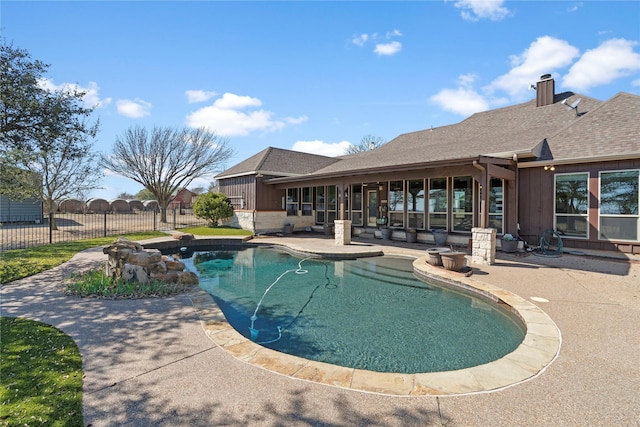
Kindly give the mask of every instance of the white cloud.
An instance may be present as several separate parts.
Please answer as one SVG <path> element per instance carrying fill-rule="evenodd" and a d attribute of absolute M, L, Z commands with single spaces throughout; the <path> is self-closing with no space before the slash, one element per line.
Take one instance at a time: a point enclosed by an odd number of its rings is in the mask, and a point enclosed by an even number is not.
<path fill-rule="evenodd" d="M 355 36 L 352 39 L 352 43 L 358 46 L 362 47 L 366 43 L 369 38 L 369 35 L 367 34 L 363 34 Z"/>
<path fill-rule="evenodd" d="M 150 115 L 151 103 L 136 98 L 135 100 L 123 99 L 116 102 L 117 109 L 118 113 L 124 116 L 131 118 L 140 118 Z"/>
<path fill-rule="evenodd" d="M 566 41 L 547 36 L 543 36 L 535 40 L 522 54 L 510 56 L 512 69 L 507 73 L 495 79 L 487 89 L 488 91 L 499 90 L 506 91 L 513 99 L 521 99 L 527 96 L 529 85 L 539 80 L 541 75 L 553 72 L 562 67 L 568 66 L 579 54 L 579 50 Z"/>
<path fill-rule="evenodd" d="M 186 125 L 196 128 L 200 127 L 209 129 L 223 136 L 244 136 L 256 131 L 272 132 L 293 124 L 298 124 L 307 120 L 306 116 L 291 118 L 274 119 L 274 113 L 263 109 L 256 110 L 252 108 L 261 107 L 263 103 L 257 98 L 229 93 L 225 93 L 222 97 L 217 99 L 212 105 L 201 108 L 193 112 L 186 117 Z"/>
<path fill-rule="evenodd" d="M 188 90 L 184 93 L 187 97 L 189 103 L 193 103 L 204 102 L 218 95 L 217 93 L 212 91 L 194 90 Z"/>
<path fill-rule="evenodd" d="M 50 79 L 41 79 L 37 82 L 41 88 L 52 92 L 59 91 L 70 93 L 77 92 L 83 92 L 85 93 L 82 99 L 85 107 L 88 108 L 100 107 L 111 103 L 112 99 L 110 98 L 100 99 L 99 94 L 99 85 L 95 82 L 89 82 L 88 87 L 83 87 L 77 84 L 68 83 L 64 83 L 57 85 Z"/>
<path fill-rule="evenodd" d="M 389 32 L 387 32 L 386 37 L 388 39 L 390 39 L 394 37 L 400 37 L 403 35 L 399 30 L 395 29 L 393 31 Z"/>
<path fill-rule="evenodd" d="M 494 21 L 500 21 L 511 13 L 507 8 L 503 7 L 504 0 L 457 0 L 454 5 L 457 8 L 461 10 L 461 16 L 466 20 L 473 21 L 477 21 L 481 19 L 488 19 Z"/>
<path fill-rule="evenodd" d="M 221 98 L 215 101 L 215 105 L 220 108 L 227 109 L 240 109 L 248 107 L 259 107 L 263 104 L 258 98 L 254 98 L 247 96 L 241 96 L 230 93 L 225 93 Z"/>
<path fill-rule="evenodd" d="M 402 44 L 396 41 L 392 41 L 392 42 L 380 44 L 377 44 L 374 50 L 375 53 L 382 56 L 386 56 L 393 55 L 397 53 L 401 50 Z"/>
<path fill-rule="evenodd" d="M 576 2 L 568 8 L 567 7 L 567 12 L 572 13 L 577 11 L 584 6 L 584 2 Z"/>
<path fill-rule="evenodd" d="M 631 85 L 634 87 L 640 87 L 640 78 L 638 79 L 636 79 L 631 82 Z"/>
<path fill-rule="evenodd" d="M 302 152 L 332 157 L 339 156 L 346 154 L 347 150 L 352 144 L 347 141 L 343 141 L 336 143 L 328 143 L 318 140 L 312 141 L 299 141 L 293 144 L 292 150 Z"/>
<path fill-rule="evenodd" d="M 397 54 L 402 48 L 402 43 L 391 39 L 403 36 L 402 32 L 396 29 L 393 30 L 388 32 L 383 36 L 377 34 L 379 33 L 365 34 L 361 34 L 353 37 L 351 42 L 356 45 L 362 47 L 369 41 L 376 42 L 374 53 L 381 56 L 387 56 Z"/>
<path fill-rule="evenodd" d="M 563 77 L 563 84 L 567 87 L 581 91 L 585 91 L 595 86 L 609 83 L 615 79 L 635 73 L 640 71 L 640 55 L 632 50 L 638 43 L 622 39 L 611 39 L 606 41 L 596 48 L 586 51 L 578 61 L 570 68 L 568 73 Z"/>
<path fill-rule="evenodd" d="M 460 115 L 467 116 L 477 112 L 484 111 L 489 109 L 489 104 L 487 100 L 475 90 L 473 89 L 472 85 L 476 78 L 474 74 L 460 76 L 458 80 L 459 87 L 455 89 L 444 89 L 430 98 L 430 101 L 440 106 L 443 110 L 455 113 Z"/>

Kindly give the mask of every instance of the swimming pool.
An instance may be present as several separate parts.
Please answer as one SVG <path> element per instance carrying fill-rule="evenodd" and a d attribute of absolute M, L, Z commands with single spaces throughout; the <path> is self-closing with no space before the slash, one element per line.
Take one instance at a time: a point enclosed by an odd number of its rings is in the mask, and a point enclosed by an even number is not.
<path fill-rule="evenodd" d="M 478 365 L 498 359 L 514 350 L 523 341 L 524 329 L 516 317 L 502 308 L 479 298 L 420 281 L 412 273 L 412 258 L 392 257 L 387 256 L 338 261 L 296 258 L 278 249 L 259 247 L 249 247 L 236 250 L 216 250 L 197 252 L 183 261 L 200 276 L 200 286 L 212 296 L 223 312 L 227 320 L 238 332 L 267 348 L 313 360 L 370 371 L 411 373 L 449 371 Z"/>

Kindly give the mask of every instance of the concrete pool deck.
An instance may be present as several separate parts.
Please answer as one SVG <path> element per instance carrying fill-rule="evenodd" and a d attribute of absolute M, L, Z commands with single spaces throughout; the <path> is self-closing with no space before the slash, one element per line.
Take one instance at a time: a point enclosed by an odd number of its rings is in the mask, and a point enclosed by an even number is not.
<path fill-rule="evenodd" d="M 94 264 L 104 257 L 100 248 L 78 254 L 71 262 L 46 272 L 1 287 L 1 315 L 24 317 L 52 324 L 73 337 L 82 352 L 85 374 L 83 395 L 85 423 L 95 426 L 128 425 L 380 425 L 639 425 L 640 367 L 637 354 L 640 347 L 640 264 L 638 258 L 618 259 L 619 254 L 567 255 L 557 258 L 500 254 L 493 266 L 472 265 L 474 272 L 470 279 L 485 286 L 503 289 L 546 313 L 562 332 L 562 344 L 557 359 L 529 380 L 488 392 L 446 396 L 433 393 L 395 395 L 387 390 L 366 389 L 377 380 L 362 379 L 360 391 L 305 380 L 286 372 L 282 375 L 246 362 L 209 339 L 213 323 L 201 322 L 200 316 L 216 316 L 215 307 L 200 304 L 198 294 L 146 300 L 85 300 L 64 296 L 59 290 L 66 273 Z M 285 245 L 302 252 L 377 251 L 422 257 L 427 245 L 362 239 L 349 246 L 336 246 L 330 237 L 294 236 L 255 239 L 260 243 Z M 495 381 L 500 372 L 491 372 L 486 379 Z M 448 378 L 444 384 L 457 383 Z"/>

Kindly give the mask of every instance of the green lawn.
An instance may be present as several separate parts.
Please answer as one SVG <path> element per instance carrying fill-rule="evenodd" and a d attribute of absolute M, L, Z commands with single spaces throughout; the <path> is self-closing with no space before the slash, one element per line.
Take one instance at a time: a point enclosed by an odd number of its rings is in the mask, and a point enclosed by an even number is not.
<path fill-rule="evenodd" d="M 203 226 L 199 227 L 195 227 L 185 228 L 179 230 L 180 232 L 203 236 L 251 236 L 253 233 L 249 231 L 237 228 L 227 227 L 210 227 Z"/>
<path fill-rule="evenodd" d="M 54 327 L 37 322 L 18 318 L 0 317 L 0 426 L 83 426 L 82 405 L 82 361 L 78 348 L 71 338 Z M 45 245 L 32 248 L 7 251 L 0 253 L 0 285 L 50 269 L 67 261 L 80 251 L 113 242 L 117 237 L 108 237 Z M 201 227 L 180 230 L 186 232 L 201 235 L 252 235 L 243 230 L 222 227 L 218 228 Z M 142 240 L 167 235 L 159 232 L 129 234 L 121 236 L 132 240 Z M 127 291 L 131 294 L 139 294 L 138 289 Z M 89 277 L 85 281 L 96 280 Z"/>
<path fill-rule="evenodd" d="M 118 237 L 112 236 L 106 237 L 50 244 L 30 248 L 5 251 L 0 253 L 0 284 L 4 284 L 48 270 L 69 260 L 77 253 L 86 249 L 111 243 Z M 134 233 L 121 236 L 132 240 L 142 240 L 166 235 L 165 233 L 157 232 L 148 232 L 144 233 Z"/>
<path fill-rule="evenodd" d="M 0 414 L 0 426 L 83 426 L 82 403 L 82 359 L 77 346 L 70 337 L 54 327 L 42 323 L 19 318 L 0 317 Z"/>

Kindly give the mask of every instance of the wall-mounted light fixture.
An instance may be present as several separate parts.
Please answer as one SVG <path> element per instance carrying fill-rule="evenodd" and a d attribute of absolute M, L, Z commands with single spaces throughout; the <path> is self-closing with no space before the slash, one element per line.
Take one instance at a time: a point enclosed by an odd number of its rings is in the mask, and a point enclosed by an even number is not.
<path fill-rule="evenodd" d="M 545 171 L 555 171 L 555 166 L 553 165 L 545 165 L 544 168 Z"/>

